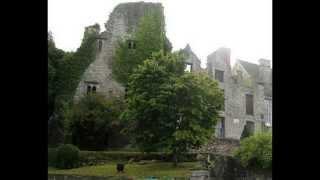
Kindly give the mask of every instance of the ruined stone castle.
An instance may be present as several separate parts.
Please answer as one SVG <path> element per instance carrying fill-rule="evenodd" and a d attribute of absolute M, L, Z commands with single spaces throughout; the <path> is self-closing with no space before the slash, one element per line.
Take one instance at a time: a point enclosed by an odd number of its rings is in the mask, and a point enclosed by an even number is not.
<path fill-rule="evenodd" d="M 219 87 L 224 90 L 225 98 L 225 102 L 224 111 L 221 112 L 221 117 L 216 127 L 216 136 L 222 138 L 240 139 L 242 132 L 246 128 L 253 132 L 260 131 L 265 128 L 272 127 L 272 71 L 269 60 L 260 59 L 259 64 L 255 64 L 240 60 L 236 62 L 233 68 L 231 68 L 230 61 L 230 49 L 224 48 L 218 49 L 207 57 L 207 65 L 206 70 L 200 67 L 201 62 L 188 44 L 182 51 L 188 55 L 185 61 L 187 65 L 187 70 L 193 72 L 206 72 L 211 78 L 216 79 L 219 83 Z M 138 24 L 139 20 L 147 10 L 159 10 L 163 13 L 163 6 L 159 3 L 151 3 L 140 2 L 136 3 L 124 3 L 116 6 L 105 25 L 106 30 L 102 32 L 95 26 L 90 26 L 86 28 L 87 32 L 97 33 L 97 50 L 95 59 L 85 71 L 77 88 L 74 99 L 77 100 L 87 93 L 94 92 L 98 92 L 108 96 L 117 96 L 124 93 L 124 88 L 112 78 L 110 62 L 114 52 L 117 41 L 119 38 L 127 40 L 128 44 L 128 48 L 134 48 L 136 45 L 131 36 Z"/>

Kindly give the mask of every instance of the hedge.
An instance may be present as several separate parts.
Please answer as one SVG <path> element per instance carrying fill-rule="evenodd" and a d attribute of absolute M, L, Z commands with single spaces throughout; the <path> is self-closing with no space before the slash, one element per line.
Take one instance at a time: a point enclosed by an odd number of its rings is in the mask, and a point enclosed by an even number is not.
<path fill-rule="evenodd" d="M 83 165 L 96 165 L 96 164 L 108 162 L 113 161 L 122 162 L 127 163 L 125 162 L 132 161 L 137 162 L 143 160 L 152 160 L 165 161 L 169 162 L 172 161 L 172 156 L 168 154 L 161 152 L 153 152 L 148 154 L 144 154 L 140 152 L 117 151 L 116 151 L 80 151 L 80 164 Z M 48 165 L 51 166 L 55 164 L 57 151 L 53 148 L 48 148 Z M 182 162 L 187 162 L 196 161 L 196 154 L 194 153 L 189 153 L 184 155 L 182 159 L 179 160 Z"/>

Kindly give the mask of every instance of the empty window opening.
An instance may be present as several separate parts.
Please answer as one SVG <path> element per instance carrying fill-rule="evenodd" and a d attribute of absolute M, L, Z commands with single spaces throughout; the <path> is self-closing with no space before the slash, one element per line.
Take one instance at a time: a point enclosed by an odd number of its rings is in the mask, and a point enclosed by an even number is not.
<path fill-rule="evenodd" d="M 96 93 L 97 89 L 97 84 L 96 83 L 92 84 L 93 83 L 88 83 L 87 86 L 87 91 L 86 92 L 87 94 Z"/>
<path fill-rule="evenodd" d="M 191 72 L 192 70 L 192 64 L 190 63 L 186 63 L 185 73 L 186 72 Z"/>
<path fill-rule="evenodd" d="M 241 135 L 241 139 L 248 137 L 253 135 L 255 130 L 255 126 L 254 122 L 248 121 L 247 121 L 245 125 Z"/>
<path fill-rule="evenodd" d="M 111 89 L 109 89 L 109 95 L 112 95 L 113 94 L 113 90 Z"/>
<path fill-rule="evenodd" d="M 89 84 L 87 87 L 87 94 L 91 93 L 91 86 Z"/>
<path fill-rule="evenodd" d="M 246 114 L 248 115 L 252 115 L 254 114 L 253 103 L 253 95 L 249 94 L 246 94 Z"/>
<path fill-rule="evenodd" d="M 103 45 L 101 40 L 99 40 L 98 45 L 98 50 L 101 51 L 102 49 L 102 45 Z"/>
<path fill-rule="evenodd" d="M 218 70 L 216 68 L 215 73 L 215 79 L 221 82 L 224 82 L 224 71 Z"/>
<path fill-rule="evenodd" d="M 93 86 L 92 89 L 92 93 L 96 93 L 96 86 Z"/>
<path fill-rule="evenodd" d="M 218 120 L 217 129 L 217 137 L 220 138 L 224 138 L 225 136 L 225 119 L 223 116 L 220 120 L 219 122 Z"/>
<path fill-rule="evenodd" d="M 128 40 L 127 42 L 129 50 L 130 49 L 136 49 L 136 42 L 133 40 Z"/>

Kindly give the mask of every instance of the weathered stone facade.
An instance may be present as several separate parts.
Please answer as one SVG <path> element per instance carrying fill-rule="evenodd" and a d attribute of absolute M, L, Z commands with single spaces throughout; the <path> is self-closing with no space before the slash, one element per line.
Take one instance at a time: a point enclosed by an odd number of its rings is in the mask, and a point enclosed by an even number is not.
<path fill-rule="evenodd" d="M 254 64 L 244 61 L 238 60 L 232 69 L 230 63 L 230 49 L 226 48 L 221 48 L 208 56 L 206 70 L 200 67 L 201 62 L 188 45 L 182 50 L 186 56 L 186 62 L 189 66 L 192 72 L 204 72 L 208 73 L 210 77 L 218 80 L 220 88 L 224 90 L 225 96 L 225 109 L 221 114 L 222 120 L 218 122 L 216 129 L 216 136 L 223 138 L 240 139 L 241 135 L 246 124 L 253 125 L 253 131 L 259 131 L 267 125 L 272 126 L 272 71 L 269 60 L 259 59 L 259 64 Z M 77 88 L 75 96 L 75 101 L 87 93 L 88 88 L 93 88 L 97 91 L 107 96 L 119 96 L 124 92 L 124 88 L 112 78 L 110 64 L 116 45 L 118 39 L 129 39 L 136 28 L 139 20 L 147 10 L 159 10 L 163 13 L 163 6 L 159 3 L 149 3 L 139 2 L 137 3 L 126 3 L 118 5 L 110 15 L 108 22 L 105 25 L 106 31 L 99 33 L 99 29 L 95 29 L 92 27 L 87 28 L 86 31 L 98 32 L 97 51 L 95 60 L 86 70 Z M 251 108 L 250 103 L 245 101 L 252 101 L 252 108 L 249 112 L 247 107 Z"/>
<path fill-rule="evenodd" d="M 239 139 L 246 124 L 251 122 L 254 126 L 253 131 L 256 132 L 266 128 L 264 125 L 271 126 L 272 122 L 272 106 L 271 108 L 272 100 L 272 70 L 270 66 L 270 61 L 261 59 L 259 65 L 239 60 L 238 59 L 233 68 L 231 68 L 230 61 L 230 50 L 225 48 L 221 48 L 208 56 L 207 65 L 209 76 L 218 80 L 220 88 L 224 90 L 225 94 L 225 108 L 221 115 L 223 118 L 218 124 L 216 132 L 218 136 L 226 138 Z M 248 104 L 246 95 L 251 95 L 253 107 L 251 112 L 247 113 Z M 216 76 L 218 75 L 217 71 L 223 72 L 223 79 L 219 80 Z"/>
<path fill-rule="evenodd" d="M 140 18 L 144 16 L 145 13 L 149 11 L 153 11 L 157 10 L 163 13 L 163 6 L 159 3 L 149 3 L 140 2 L 136 3 L 127 3 L 119 4 L 113 11 L 110 15 L 109 19 L 105 25 L 106 31 L 100 33 L 98 36 L 96 57 L 94 61 L 87 69 L 83 75 L 79 84 L 77 88 L 76 93 L 74 99 L 77 100 L 87 93 L 87 88 L 95 88 L 97 92 L 101 93 L 107 96 L 117 96 L 121 95 L 124 91 L 124 87 L 113 79 L 111 75 L 111 68 L 110 63 L 114 53 L 117 42 L 120 39 L 124 39 L 129 40 L 136 28 L 138 24 Z M 91 28 L 87 28 L 86 30 L 91 30 Z"/>

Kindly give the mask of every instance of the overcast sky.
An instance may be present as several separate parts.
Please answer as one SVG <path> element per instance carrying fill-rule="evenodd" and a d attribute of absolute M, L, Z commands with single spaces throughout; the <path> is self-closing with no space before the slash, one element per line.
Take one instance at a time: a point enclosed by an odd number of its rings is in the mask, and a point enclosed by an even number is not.
<path fill-rule="evenodd" d="M 240 59 L 255 63 L 261 58 L 272 60 L 272 0 L 145 0 L 145 2 L 161 2 L 164 7 L 167 35 L 172 43 L 174 51 L 183 48 L 189 43 L 192 49 L 200 59 L 202 63 L 201 66 L 205 67 L 208 55 L 221 47 L 226 47 L 231 49 L 231 63 L 233 64 L 236 59 Z M 124 2 L 137 2 L 137 0 L 48 0 L 48 29 L 52 32 L 57 47 L 66 51 L 74 51 L 79 47 L 83 34 L 85 26 L 91 25 L 97 22 L 104 31 L 104 24 L 108 19 L 109 15 L 117 4 Z"/>

